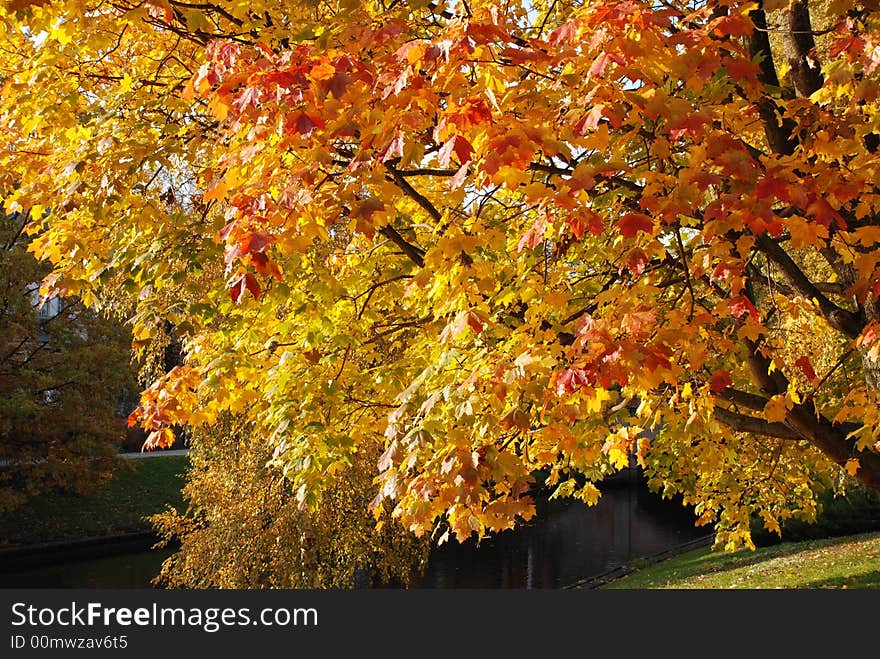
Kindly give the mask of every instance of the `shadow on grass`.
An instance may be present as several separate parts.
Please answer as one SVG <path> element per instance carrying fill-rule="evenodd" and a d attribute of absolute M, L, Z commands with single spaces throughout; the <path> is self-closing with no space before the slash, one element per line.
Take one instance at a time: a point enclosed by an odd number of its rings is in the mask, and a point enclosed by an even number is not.
<path fill-rule="evenodd" d="M 843 577 L 839 577 L 823 579 L 803 584 L 798 588 L 811 589 L 839 589 L 843 588 L 852 589 L 875 589 L 880 588 L 880 569 L 869 572 L 856 574 Z"/>
<path fill-rule="evenodd" d="M 792 550 L 790 545 L 776 545 L 760 548 L 753 552 L 746 550 L 741 550 L 733 554 L 725 554 L 709 555 L 707 560 L 689 561 L 685 566 L 681 566 L 678 571 L 678 576 L 685 578 L 701 574 L 721 574 L 748 567 L 781 557 L 795 557 L 803 553 L 822 548 L 827 548 L 851 542 L 851 537 L 841 537 L 837 538 L 827 538 L 819 540 L 801 541 L 796 549 Z M 804 585 L 805 588 L 821 588 L 834 586 Z M 875 587 L 859 585 L 858 587 Z"/>

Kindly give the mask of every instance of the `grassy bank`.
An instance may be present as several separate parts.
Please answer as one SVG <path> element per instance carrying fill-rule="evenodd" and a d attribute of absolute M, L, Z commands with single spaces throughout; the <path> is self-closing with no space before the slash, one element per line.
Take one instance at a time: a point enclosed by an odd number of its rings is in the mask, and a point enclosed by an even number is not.
<path fill-rule="evenodd" d="M 163 510 L 167 504 L 177 507 L 182 505 L 181 489 L 188 460 L 187 456 L 160 456 L 129 461 L 130 469 L 120 469 L 109 484 L 98 493 L 86 497 L 62 493 L 45 494 L 34 499 L 25 507 L 7 515 L 0 516 L 0 547 L 30 544 L 112 534 L 150 528 L 143 518 Z"/>
<path fill-rule="evenodd" d="M 706 548 L 696 550 L 650 565 L 635 565 L 636 571 L 606 584 L 602 588 L 647 589 L 669 588 L 680 589 L 785 588 L 880 588 L 880 532 L 820 540 L 783 543 L 751 551 L 743 550 L 733 553 L 713 552 Z"/>

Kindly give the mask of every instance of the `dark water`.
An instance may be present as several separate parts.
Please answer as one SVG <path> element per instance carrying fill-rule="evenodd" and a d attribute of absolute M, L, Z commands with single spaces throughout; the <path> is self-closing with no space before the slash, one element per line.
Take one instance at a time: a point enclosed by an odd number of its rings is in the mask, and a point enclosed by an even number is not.
<path fill-rule="evenodd" d="M 602 497 L 596 506 L 590 507 L 571 501 L 548 502 L 531 523 L 501 534 L 478 545 L 449 543 L 432 551 L 425 573 L 412 585 L 417 588 L 562 588 L 620 566 L 636 558 L 652 555 L 706 535 L 706 529 L 695 528 L 693 515 L 674 503 L 662 500 L 639 485 L 624 483 L 604 488 Z M 57 562 L 52 565 L 9 572 L 0 569 L 0 588 L 148 588 L 163 561 L 173 550 L 140 550 L 94 559 Z"/>
<path fill-rule="evenodd" d="M 150 582 L 158 574 L 162 561 L 174 551 L 173 550 L 145 550 L 113 556 L 65 562 L 13 572 L 0 572 L 0 587 L 5 588 L 141 588 L 150 587 Z"/>

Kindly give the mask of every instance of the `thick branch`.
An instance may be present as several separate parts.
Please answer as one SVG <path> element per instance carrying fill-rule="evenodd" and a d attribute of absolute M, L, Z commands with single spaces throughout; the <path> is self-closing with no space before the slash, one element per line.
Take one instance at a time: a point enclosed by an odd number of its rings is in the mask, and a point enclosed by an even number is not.
<path fill-rule="evenodd" d="M 769 400 L 765 397 L 736 389 L 728 387 L 718 394 L 719 397 L 735 404 L 741 406 L 757 411 L 763 411 Z"/>
<path fill-rule="evenodd" d="M 780 120 L 775 101 L 766 93 L 757 103 L 768 143 L 773 151 L 779 154 L 790 155 L 794 152 L 796 145 L 796 140 L 793 136 L 795 125 L 791 119 Z M 764 9 L 753 10 L 749 15 L 756 28 L 748 39 L 749 54 L 752 59 L 757 59 L 761 70 L 760 80 L 767 86 L 779 88 L 779 81 L 773 61 Z"/>
<path fill-rule="evenodd" d="M 824 80 L 815 52 L 815 42 L 813 36 L 809 11 L 806 0 L 798 0 L 791 5 L 787 15 L 787 22 L 788 30 L 783 32 L 783 40 L 791 77 L 798 95 L 806 98 L 822 87 Z"/>
<path fill-rule="evenodd" d="M 388 163 L 386 163 L 386 168 L 389 172 L 390 178 L 406 195 L 418 203 L 428 214 L 434 221 L 438 222 L 442 219 L 442 215 L 436 207 L 423 195 L 414 188 L 406 179 L 401 172 Z"/>
<path fill-rule="evenodd" d="M 415 246 L 408 242 L 390 225 L 387 225 L 380 230 L 380 233 L 386 237 L 399 247 L 404 254 L 414 263 L 420 267 L 424 267 L 424 252 L 419 247 Z"/>
<path fill-rule="evenodd" d="M 789 255 L 775 240 L 765 234 L 757 237 L 756 242 L 756 247 L 778 266 L 787 283 L 800 294 L 809 299 L 815 299 L 819 306 L 821 312 L 830 325 L 850 338 L 856 338 L 865 326 L 858 314 L 840 307 L 829 300 L 809 279 Z"/>
<path fill-rule="evenodd" d="M 789 440 L 801 440 L 806 439 L 797 432 L 783 423 L 771 422 L 759 418 L 741 414 L 719 407 L 715 407 L 714 414 L 716 420 L 738 432 L 768 436 Z"/>

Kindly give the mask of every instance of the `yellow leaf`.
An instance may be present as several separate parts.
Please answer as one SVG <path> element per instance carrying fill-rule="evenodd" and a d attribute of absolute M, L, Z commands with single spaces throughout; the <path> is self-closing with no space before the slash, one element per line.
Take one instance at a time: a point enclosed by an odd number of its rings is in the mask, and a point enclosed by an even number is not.
<path fill-rule="evenodd" d="M 223 99 L 219 96 L 215 96 L 210 102 L 208 106 L 218 121 L 225 121 L 228 115 L 229 107 Z"/>
<path fill-rule="evenodd" d="M 134 82 L 131 76 L 127 72 L 120 81 L 119 90 L 120 93 L 127 93 L 133 88 Z"/>
<path fill-rule="evenodd" d="M 224 198 L 229 190 L 225 180 L 221 180 L 209 188 L 205 193 L 203 199 L 206 202 L 213 200 L 220 200 Z"/>
<path fill-rule="evenodd" d="M 774 395 L 765 406 L 764 413 L 768 421 L 773 422 L 781 422 L 785 420 L 790 403 L 784 395 Z"/>
<path fill-rule="evenodd" d="M 860 463 L 858 459 L 852 458 L 846 461 L 845 469 L 850 476 L 855 476 L 860 467 Z"/>
<path fill-rule="evenodd" d="M 50 37 L 58 42 L 62 46 L 66 45 L 71 42 L 72 36 L 66 22 L 62 22 L 50 30 Z"/>

